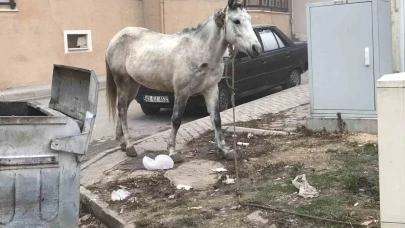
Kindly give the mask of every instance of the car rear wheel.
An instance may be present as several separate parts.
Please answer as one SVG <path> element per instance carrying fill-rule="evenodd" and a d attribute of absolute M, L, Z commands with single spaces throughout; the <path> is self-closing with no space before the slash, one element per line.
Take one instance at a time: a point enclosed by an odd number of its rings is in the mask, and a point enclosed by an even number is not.
<path fill-rule="evenodd" d="M 160 110 L 160 108 L 153 107 L 142 105 L 141 104 L 141 108 L 144 113 L 144 114 L 149 115 L 153 115 L 157 114 Z"/>
<path fill-rule="evenodd" d="M 231 91 L 225 84 L 221 83 L 219 86 L 219 111 L 221 112 L 225 110 L 226 110 L 231 107 Z"/>
<path fill-rule="evenodd" d="M 292 87 L 297 86 L 301 84 L 301 71 L 299 69 L 295 69 L 293 70 L 292 70 L 288 76 L 288 77 L 285 84 L 281 87 L 284 89 L 287 89 Z"/>

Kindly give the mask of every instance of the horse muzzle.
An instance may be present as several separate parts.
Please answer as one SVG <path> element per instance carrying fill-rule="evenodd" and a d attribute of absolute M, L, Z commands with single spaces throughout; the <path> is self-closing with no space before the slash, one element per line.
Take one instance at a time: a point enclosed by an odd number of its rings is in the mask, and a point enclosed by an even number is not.
<path fill-rule="evenodd" d="M 251 58 L 256 58 L 260 56 L 262 52 L 262 49 L 260 45 L 253 44 L 251 48 L 252 49 L 248 51 L 250 52 L 248 52 Z"/>

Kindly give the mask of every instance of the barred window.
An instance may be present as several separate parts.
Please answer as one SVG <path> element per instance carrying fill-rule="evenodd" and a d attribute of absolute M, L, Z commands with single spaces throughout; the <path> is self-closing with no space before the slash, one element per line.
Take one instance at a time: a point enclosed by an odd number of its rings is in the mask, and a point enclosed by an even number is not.
<path fill-rule="evenodd" d="M 16 6 L 15 0 L 0 0 L 0 6 L 8 6 L 11 7 L 9 8 L 13 10 L 17 7 Z"/>
<path fill-rule="evenodd" d="M 250 7 L 263 7 L 270 8 L 270 10 L 279 11 L 288 12 L 289 8 L 288 0 L 247 0 L 247 5 Z"/>

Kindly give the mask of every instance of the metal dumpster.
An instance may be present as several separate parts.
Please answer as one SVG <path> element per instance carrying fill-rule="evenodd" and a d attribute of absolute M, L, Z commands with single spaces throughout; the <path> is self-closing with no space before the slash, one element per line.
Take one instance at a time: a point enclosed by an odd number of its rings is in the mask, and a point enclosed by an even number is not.
<path fill-rule="evenodd" d="M 89 70 L 54 64 L 52 83 L 51 99 L 48 107 L 32 102 L 0 102 L 0 227 L 20 228 L 24 227 L 59 227 L 63 228 L 78 227 L 79 219 L 79 205 L 80 161 L 87 151 L 96 115 L 98 96 L 98 81 L 93 71 Z"/>

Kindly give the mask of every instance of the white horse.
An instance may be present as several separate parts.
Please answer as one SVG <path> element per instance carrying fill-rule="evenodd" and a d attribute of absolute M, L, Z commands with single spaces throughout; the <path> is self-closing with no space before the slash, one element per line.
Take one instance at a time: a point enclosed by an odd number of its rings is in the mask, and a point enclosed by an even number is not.
<path fill-rule="evenodd" d="M 227 5 L 222 9 L 217 11 L 204 22 L 194 29 L 186 29 L 181 32 L 171 35 L 157 33 L 144 28 L 136 27 L 127 27 L 117 33 L 110 42 L 106 54 L 107 88 L 107 95 L 110 113 L 115 120 L 116 112 L 115 108 L 117 104 L 118 114 L 116 133 L 117 140 L 120 140 L 122 150 L 126 152 L 128 156 L 137 156 L 135 148 L 130 144 L 127 121 L 127 113 L 128 107 L 137 94 L 140 85 L 157 90 L 174 92 L 175 98 L 172 119 L 171 135 L 168 144 L 168 153 L 176 163 L 184 160 L 175 151 L 175 145 L 177 132 L 181 124 L 181 119 L 188 99 L 192 94 L 203 94 L 215 133 L 216 144 L 226 159 L 234 159 L 237 154 L 226 145 L 222 133 L 218 97 L 218 84 L 221 79 L 224 70 L 223 57 L 228 44 L 233 45 L 239 50 L 254 58 L 258 57 L 263 50 L 252 28 L 250 15 L 245 10 L 246 5 L 245 1 L 229 0 Z"/>

